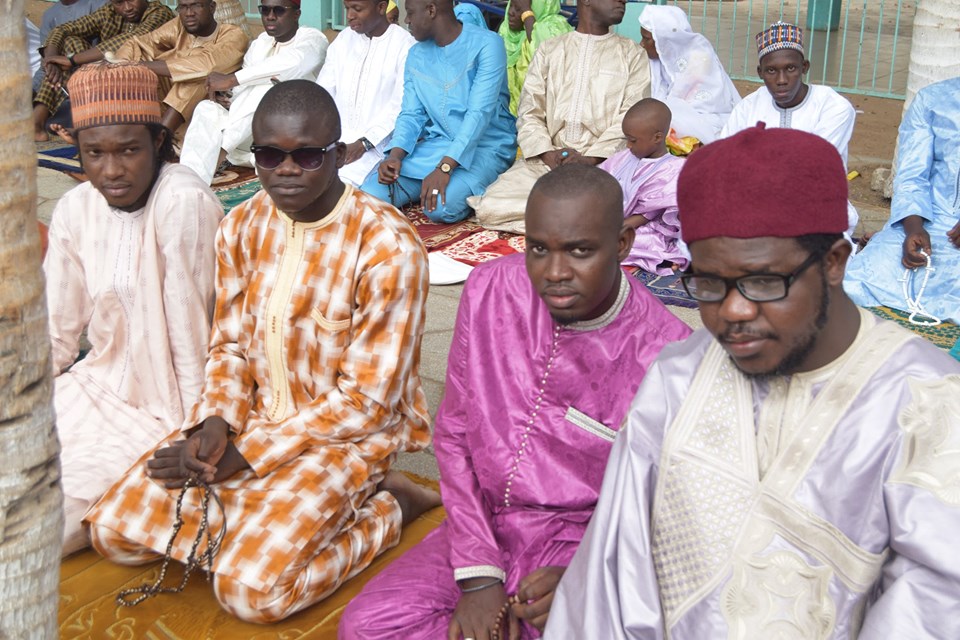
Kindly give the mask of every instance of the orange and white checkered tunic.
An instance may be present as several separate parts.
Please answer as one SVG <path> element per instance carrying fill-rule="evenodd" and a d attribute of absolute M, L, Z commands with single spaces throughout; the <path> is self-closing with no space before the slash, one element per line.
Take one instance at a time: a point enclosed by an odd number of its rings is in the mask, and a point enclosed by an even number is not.
<path fill-rule="evenodd" d="M 365 567 L 378 553 L 399 541 L 400 508 L 389 494 L 374 491 L 398 451 L 418 450 L 429 442 L 427 410 L 418 371 L 428 281 L 426 253 L 415 231 L 397 210 L 348 185 L 335 210 L 317 223 L 297 223 L 278 210 L 264 191 L 231 212 L 220 227 L 217 239 L 217 301 L 203 392 L 183 427 L 188 430 L 210 416 L 219 415 L 231 425 L 237 449 L 252 467 L 215 487 L 224 504 L 228 532 L 214 566 L 219 596 L 224 584 L 263 593 L 288 582 L 302 584 L 289 570 L 301 571 L 316 556 L 341 566 L 321 568 L 336 583 Z M 144 475 L 150 452 L 86 515 L 96 547 L 109 557 L 128 562 L 149 560 L 154 553 L 131 554 L 131 542 L 162 554 L 171 534 L 178 490 L 169 491 Z M 184 501 L 185 522 L 172 553 L 176 560 L 185 561 L 199 524 L 199 493 L 191 492 Z M 331 585 L 327 578 L 313 589 L 318 596 L 297 606 L 294 611 L 323 597 Z M 221 526 L 219 515 L 211 518 L 213 532 Z"/>

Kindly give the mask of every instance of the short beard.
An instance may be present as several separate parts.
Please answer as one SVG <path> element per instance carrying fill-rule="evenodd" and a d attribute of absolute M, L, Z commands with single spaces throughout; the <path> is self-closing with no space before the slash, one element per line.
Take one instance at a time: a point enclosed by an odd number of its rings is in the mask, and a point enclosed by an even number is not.
<path fill-rule="evenodd" d="M 822 291 L 813 329 L 794 343 L 793 347 L 772 371 L 752 373 L 741 371 L 748 379 L 763 380 L 773 377 L 791 375 L 803 363 L 815 347 L 821 331 L 827 325 L 830 300 L 829 286 L 824 271 L 820 269 Z"/>

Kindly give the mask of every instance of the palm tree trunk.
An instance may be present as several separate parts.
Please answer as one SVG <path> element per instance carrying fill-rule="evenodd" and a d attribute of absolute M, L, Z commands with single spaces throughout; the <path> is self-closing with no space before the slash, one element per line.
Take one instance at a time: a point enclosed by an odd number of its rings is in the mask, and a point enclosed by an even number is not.
<path fill-rule="evenodd" d="M 52 405 L 52 381 L 46 307 L 36 217 L 36 152 L 32 139 L 30 78 L 27 63 L 22 0 L 0 0 L 0 193 L 0 638 L 56 638 L 60 551 L 62 534 L 62 500 L 57 440 Z"/>
<path fill-rule="evenodd" d="M 960 76 L 960 38 L 956 29 L 960 23 L 960 3 L 955 0 L 920 0 L 914 20 L 910 53 L 906 99 L 904 109 L 908 107 L 917 91 L 932 83 Z"/>

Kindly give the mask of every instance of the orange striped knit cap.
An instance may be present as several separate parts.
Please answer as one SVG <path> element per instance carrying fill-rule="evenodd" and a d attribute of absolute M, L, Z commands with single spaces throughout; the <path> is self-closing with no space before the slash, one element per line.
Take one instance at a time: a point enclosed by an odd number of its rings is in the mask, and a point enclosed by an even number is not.
<path fill-rule="evenodd" d="M 158 94 L 158 76 L 144 66 L 133 63 L 101 63 L 85 64 L 73 74 L 68 82 L 74 129 L 78 130 L 86 128 L 106 125 L 159 123 L 161 119 L 161 110 Z"/>

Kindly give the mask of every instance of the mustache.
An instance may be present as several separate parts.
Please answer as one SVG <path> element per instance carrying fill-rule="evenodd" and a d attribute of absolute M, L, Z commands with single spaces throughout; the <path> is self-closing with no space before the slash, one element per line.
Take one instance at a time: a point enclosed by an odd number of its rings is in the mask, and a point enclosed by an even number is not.
<path fill-rule="evenodd" d="M 716 337 L 721 342 L 745 341 L 749 340 L 770 339 L 776 338 L 776 335 L 771 332 L 758 331 L 742 324 L 736 324 L 729 327 Z"/>

